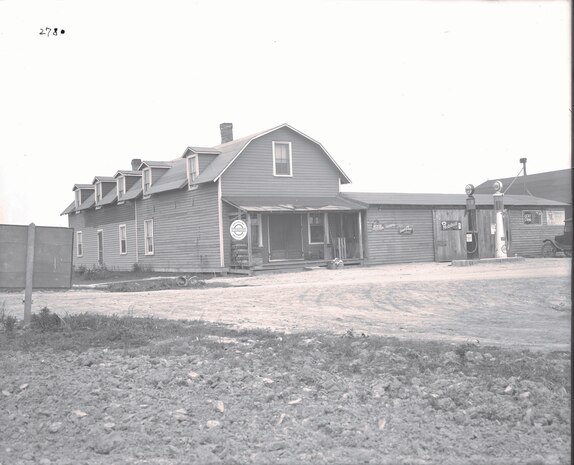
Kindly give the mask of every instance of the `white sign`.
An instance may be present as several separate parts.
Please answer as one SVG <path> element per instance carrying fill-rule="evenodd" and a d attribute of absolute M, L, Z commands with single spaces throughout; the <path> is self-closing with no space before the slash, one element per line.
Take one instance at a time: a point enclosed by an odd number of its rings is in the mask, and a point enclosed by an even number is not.
<path fill-rule="evenodd" d="M 491 235 L 494 235 L 496 232 L 496 224 L 494 223 L 492 224 L 491 225 Z"/>
<path fill-rule="evenodd" d="M 246 237 L 247 233 L 247 226 L 245 222 L 241 220 L 237 220 L 233 221 L 230 227 L 230 233 L 233 239 L 238 240 L 242 240 Z"/>

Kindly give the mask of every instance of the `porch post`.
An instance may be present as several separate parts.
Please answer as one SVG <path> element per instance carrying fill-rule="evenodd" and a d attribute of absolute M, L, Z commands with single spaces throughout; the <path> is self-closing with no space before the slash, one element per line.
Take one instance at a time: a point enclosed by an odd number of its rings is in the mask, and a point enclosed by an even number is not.
<path fill-rule="evenodd" d="M 364 251 L 363 250 L 363 242 L 362 221 L 362 213 L 359 209 L 358 216 L 358 221 L 359 241 L 359 258 L 361 259 L 365 258 L 363 256 Z"/>
<path fill-rule="evenodd" d="M 248 252 L 248 264 L 250 268 L 252 265 L 252 239 L 251 216 L 249 212 L 246 212 L 247 220 L 247 230 Z"/>
<path fill-rule="evenodd" d="M 323 239 L 324 245 L 324 256 L 323 254 L 324 259 L 327 259 L 328 251 L 329 230 L 328 212 L 324 212 L 323 214 L 324 228 L 324 241 Z"/>

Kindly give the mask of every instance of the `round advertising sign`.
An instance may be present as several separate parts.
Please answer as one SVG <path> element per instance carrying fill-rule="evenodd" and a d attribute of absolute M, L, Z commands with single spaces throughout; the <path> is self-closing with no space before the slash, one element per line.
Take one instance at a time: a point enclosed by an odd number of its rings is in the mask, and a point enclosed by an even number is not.
<path fill-rule="evenodd" d="M 233 239 L 238 240 L 242 240 L 246 237 L 247 233 L 247 226 L 245 222 L 241 220 L 237 220 L 233 221 L 230 227 L 230 233 Z"/>

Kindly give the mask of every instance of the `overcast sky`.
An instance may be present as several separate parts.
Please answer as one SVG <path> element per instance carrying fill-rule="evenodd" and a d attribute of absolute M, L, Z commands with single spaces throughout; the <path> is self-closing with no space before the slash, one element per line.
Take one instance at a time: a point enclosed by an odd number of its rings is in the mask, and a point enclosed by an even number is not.
<path fill-rule="evenodd" d="M 518 174 L 520 157 L 528 157 L 528 173 L 570 168 L 570 4 L 565 1 L 544 2 L 330 1 L 158 1 L 0 0 L 0 223 L 67 226 L 67 218 L 59 216 L 72 200 L 74 183 L 91 183 L 95 176 L 111 176 L 119 169 L 129 169 L 131 158 L 169 160 L 180 156 L 188 145 L 214 146 L 220 142 L 219 122 L 232 122 L 236 139 L 286 122 L 322 143 L 352 180 L 349 191 L 464 193 L 465 184 Z M 45 27 L 58 28 L 59 36 L 39 35 Z"/>

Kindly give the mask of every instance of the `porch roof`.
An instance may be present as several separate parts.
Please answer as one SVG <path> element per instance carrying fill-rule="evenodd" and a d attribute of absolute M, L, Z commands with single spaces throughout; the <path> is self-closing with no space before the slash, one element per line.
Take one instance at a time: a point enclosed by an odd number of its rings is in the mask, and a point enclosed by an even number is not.
<path fill-rule="evenodd" d="M 297 212 L 320 211 L 349 211 L 366 210 L 366 206 L 359 204 L 347 199 L 338 196 L 336 197 L 232 197 L 226 197 L 222 199 L 230 205 L 245 211 L 254 212 Z"/>

